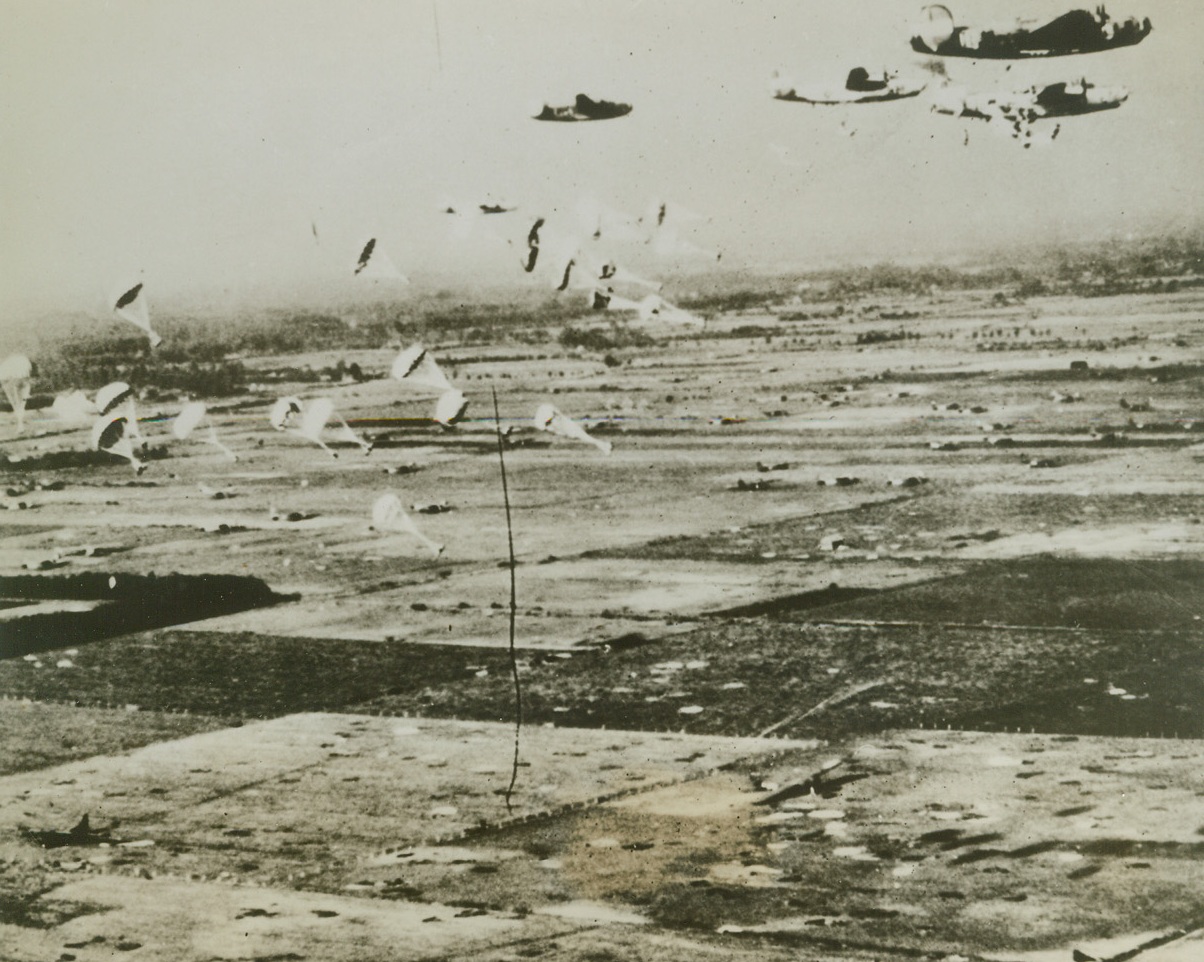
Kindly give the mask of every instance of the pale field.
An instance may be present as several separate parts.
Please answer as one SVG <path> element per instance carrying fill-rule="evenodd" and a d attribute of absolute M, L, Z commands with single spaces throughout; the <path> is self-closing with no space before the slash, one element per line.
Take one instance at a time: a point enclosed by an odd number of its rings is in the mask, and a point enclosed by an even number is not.
<path fill-rule="evenodd" d="M 1099 958 L 1189 959 L 1204 920 L 1202 792 L 1204 489 L 1196 447 L 1204 438 L 1204 295 L 1191 293 L 993 305 L 986 293 L 897 303 L 806 322 L 753 313 L 713 318 L 704 336 L 653 327 L 654 346 L 618 351 L 619 366 L 560 347 L 429 345 L 470 400 L 469 419 L 452 431 L 421 423 L 434 404 L 390 380 L 280 387 L 279 393 L 326 394 L 375 451 L 337 444 L 338 458 L 269 426 L 267 392 L 213 404 L 212 421 L 238 462 L 199 442 L 170 439 L 170 403 L 139 409 L 148 445 L 167 449 L 138 479 L 123 462 L 56 469 L 56 455 L 87 448 L 87 433 L 31 411 L 25 438 L 5 440 L 0 576 L 246 574 L 295 599 L 185 622 L 161 610 L 136 633 L 96 640 L 50 637 L 37 655 L 0 662 L 4 706 L 6 773 L 0 779 L 0 944 L 7 959 L 109 958 L 122 941 L 133 959 L 625 958 L 908 958 L 916 954 L 1052 962 L 1079 948 Z M 528 709 L 512 813 L 504 805 L 515 732 L 508 661 L 506 534 L 490 388 L 499 395 L 518 564 L 516 638 Z M 444 513 L 412 513 L 422 533 L 445 547 L 438 559 L 411 535 L 370 530 L 373 499 L 390 491 L 409 504 L 447 503 Z M 528 419 L 546 401 L 614 444 L 612 453 L 532 430 Z M 111 846 L 41 850 L 20 829 L 69 829 L 85 811 Z M 774 802 L 774 794 L 839 759 L 836 788 Z M 394 356 L 386 349 L 340 354 L 380 377 Z M 255 368 L 332 364 L 332 356 L 250 359 Z M 907 331 L 909 339 L 856 345 L 869 331 Z M 0 635 L 29 611 L 0 608 Z M 903 308 L 921 317 L 883 321 L 877 314 Z"/>

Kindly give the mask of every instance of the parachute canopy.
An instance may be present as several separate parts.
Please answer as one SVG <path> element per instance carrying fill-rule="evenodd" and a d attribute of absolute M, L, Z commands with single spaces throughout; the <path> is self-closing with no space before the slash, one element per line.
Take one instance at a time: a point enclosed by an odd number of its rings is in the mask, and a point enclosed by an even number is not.
<path fill-rule="evenodd" d="M 134 454 L 127 417 L 120 415 L 102 415 L 94 423 L 91 434 L 92 446 L 94 450 L 107 452 L 128 460 L 137 473 L 141 474 L 145 467 Z"/>
<path fill-rule="evenodd" d="M 376 499 L 372 511 L 372 528 L 385 534 L 411 534 L 431 550 L 434 556 L 438 557 L 443 552 L 443 546 L 432 541 L 420 532 L 398 498 L 395 494 L 384 494 Z"/>
<path fill-rule="evenodd" d="M 174 420 L 172 427 L 172 433 L 176 439 L 182 441 L 188 439 L 195 431 L 208 412 L 205 403 L 198 401 L 186 403 Z M 239 456 L 219 440 L 215 427 L 209 424 L 205 442 L 219 449 L 232 461 L 237 461 Z"/>
<path fill-rule="evenodd" d="M 96 392 L 94 403 L 96 408 L 102 416 L 122 415 L 127 419 L 126 430 L 131 436 L 141 437 L 135 405 L 135 396 L 133 390 L 126 382 L 116 381 L 105 385 Z"/>
<path fill-rule="evenodd" d="M 35 370 L 34 366 L 27 356 L 19 354 L 12 354 L 0 361 L 0 384 L 16 417 L 18 434 L 23 433 L 25 407 L 31 393 L 33 375 Z"/>
<path fill-rule="evenodd" d="M 307 402 L 303 409 L 298 426 L 299 433 L 308 438 L 317 441 L 322 431 L 334 413 L 334 402 L 328 398 L 318 398 Z"/>
<path fill-rule="evenodd" d="M 163 339 L 151 328 L 146 297 L 143 290 L 143 283 L 140 282 L 130 287 L 123 287 L 112 296 L 111 308 L 118 316 L 140 328 L 148 336 L 151 347 L 157 347 Z"/>
<path fill-rule="evenodd" d="M 463 419 L 468 406 L 468 401 L 462 392 L 454 388 L 441 394 L 436 403 L 434 418 L 437 422 L 447 427 L 451 427 Z"/>
<path fill-rule="evenodd" d="M 355 276 L 368 280 L 391 280 L 409 284 L 408 278 L 400 272 L 394 263 L 375 238 L 370 238 L 362 248 L 353 271 Z"/>
<path fill-rule="evenodd" d="M 359 437 L 335 411 L 334 402 L 328 398 L 317 398 L 304 403 L 295 397 L 289 396 L 278 399 L 269 415 L 269 420 L 277 430 L 293 433 L 319 446 L 334 458 L 339 456 L 322 439 L 322 432 L 332 418 L 339 422 L 339 438 L 356 444 L 368 454 L 373 446 Z"/>
<path fill-rule="evenodd" d="M 51 406 L 54 415 L 65 422 L 71 423 L 85 422 L 99 413 L 94 403 L 80 389 L 70 392 L 56 396 Z"/>
<path fill-rule="evenodd" d="M 407 385 L 422 389 L 443 392 L 452 389 L 452 385 L 433 358 L 421 344 L 414 344 L 402 351 L 394 361 L 391 372 L 393 378 Z"/>
<path fill-rule="evenodd" d="M 705 327 L 705 320 L 694 315 L 666 301 L 658 295 L 649 295 L 639 303 L 638 308 L 641 320 L 646 322 L 656 319 L 678 324 L 682 324 L 699 327 Z"/>
<path fill-rule="evenodd" d="M 102 415 L 111 413 L 124 403 L 133 400 L 133 391 L 127 382 L 116 381 L 105 385 L 96 392 L 95 399 L 96 407 Z"/>
<path fill-rule="evenodd" d="M 593 445 L 605 454 L 609 454 L 613 448 L 610 442 L 593 438 L 578 424 L 560 412 L 554 405 L 546 403 L 538 406 L 533 419 L 533 424 L 536 429 Z"/>
<path fill-rule="evenodd" d="M 302 409 L 300 400 L 292 396 L 287 396 L 278 399 L 269 413 L 269 421 L 276 430 L 283 431 L 288 429 Z"/>
<path fill-rule="evenodd" d="M 205 416 L 207 408 L 203 402 L 195 401 L 185 405 L 173 421 L 172 432 L 176 439 L 181 440 L 187 439 Z"/>
<path fill-rule="evenodd" d="M 590 292 L 590 308 L 595 311 L 636 311 L 640 310 L 640 304 L 632 300 L 616 295 L 612 288 L 603 289 L 595 288 Z"/>

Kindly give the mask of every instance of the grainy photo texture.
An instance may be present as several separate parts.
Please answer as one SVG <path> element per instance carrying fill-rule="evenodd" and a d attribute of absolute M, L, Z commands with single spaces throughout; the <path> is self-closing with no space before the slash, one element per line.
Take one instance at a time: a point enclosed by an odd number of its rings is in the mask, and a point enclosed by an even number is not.
<path fill-rule="evenodd" d="M 0 200 L 0 958 L 8 962 L 417 962 L 427 960 L 582 962 L 1198 962 L 1204 950 L 1204 216 L 1200 197 L 1204 16 L 1187 0 L 1133 0 L 1115 8 L 1053 0 L 764 0 L 261 0 L 0 0 Z"/>

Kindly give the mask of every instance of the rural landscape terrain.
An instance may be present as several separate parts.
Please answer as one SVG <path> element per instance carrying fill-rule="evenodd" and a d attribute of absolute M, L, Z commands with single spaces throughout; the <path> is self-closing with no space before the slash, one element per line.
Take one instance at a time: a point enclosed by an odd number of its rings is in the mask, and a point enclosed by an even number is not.
<path fill-rule="evenodd" d="M 529 289 L 372 296 L 240 315 L 160 310 L 161 347 L 88 317 L 49 317 L 27 352 L 37 366 L 23 432 L 0 417 L 0 958 L 22 962 L 465 959 L 585 962 L 722 959 L 1189 962 L 1204 953 L 1204 241 L 1189 237 L 1032 250 L 980 264 L 848 267 L 793 275 L 681 274 L 665 295 L 707 322 L 702 328 L 590 311 L 584 299 Z M 135 390 L 140 474 L 51 410 L 56 395 L 120 380 Z M 464 419 L 450 428 L 431 419 L 431 399 L 389 375 L 395 356 L 421 342 L 470 402 Z M 369 450 L 328 431 L 329 451 L 268 423 L 276 399 L 326 397 Z M 531 416 L 549 402 L 612 451 L 535 429 Z M 223 447 L 171 433 L 182 404 L 200 399 Z M 392 492 L 433 549 L 410 530 L 377 530 L 372 504 Z"/>

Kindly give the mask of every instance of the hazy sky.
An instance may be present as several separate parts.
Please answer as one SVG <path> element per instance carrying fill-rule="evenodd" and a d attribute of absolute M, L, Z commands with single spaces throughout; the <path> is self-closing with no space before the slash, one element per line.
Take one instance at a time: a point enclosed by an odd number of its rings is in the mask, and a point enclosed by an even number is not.
<path fill-rule="evenodd" d="M 1092 237 L 1200 226 L 1204 15 L 1189 0 L 1152 0 L 1110 12 L 1151 17 L 1155 31 L 1139 46 L 1108 53 L 1017 64 L 946 62 L 953 79 L 974 87 L 1016 89 L 1041 81 L 1078 78 L 1130 87 L 1133 95 L 1120 110 L 1065 121 L 1057 142 L 1030 151 L 980 125 L 931 114 L 923 101 L 825 109 L 770 99 L 769 72 L 841 82 L 850 67 L 915 66 L 907 40 L 921 4 L 910 0 L 740 2 L 712 0 L 359 0 L 205 0 L 0 0 L 0 89 L 6 122 L 0 160 L 0 297 L 11 318 L 27 303 L 92 310 L 121 279 L 141 277 L 160 299 L 209 293 L 232 299 L 257 291 L 297 293 L 316 280 L 347 285 L 359 245 L 373 235 L 419 286 L 439 270 L 510 272 L 515 250 L 453 241 L 441 206 L 501 196 L 523 206 L 511 233 L 525 235 L 527 215 L 573 208 L 584 195 L 635 214 L 661 198 L 709 215 L 694 240 L 724 250 L 724 265 L 802 266 L 847 256 L 923 258 L 999 241 Z M 594 124 L 540 124 L 528 116 L 541 102 L 568 103 L 578 91 L 635 104 L 630 117 Z M 1066 6 L 1029 0 L 968 0 L 951 4 L 959 23 L 1062 12 Z"/>

